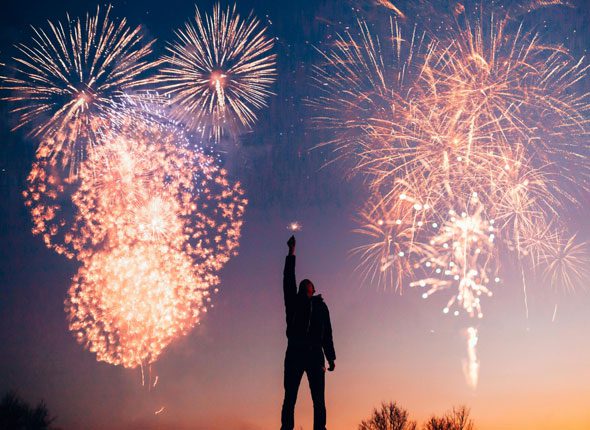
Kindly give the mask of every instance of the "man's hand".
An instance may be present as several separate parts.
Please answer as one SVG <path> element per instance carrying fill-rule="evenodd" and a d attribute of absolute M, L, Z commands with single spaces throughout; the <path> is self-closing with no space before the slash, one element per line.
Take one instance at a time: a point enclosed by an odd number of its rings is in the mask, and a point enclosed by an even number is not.
<path fill-rule="evenodd" d="M 289 239 L 287 243 L 287 244 L 289 248 L 289 255 L 295 255 L 295 251 L 296 241 L 294 235 L 292 235 Z"/>
<path fill-rule="evenodd" d="M 329 371 L 331 372 L 335 370 L 335 362 L 333 361 L 329 361 L 329 365 L 328 370 Z"/>

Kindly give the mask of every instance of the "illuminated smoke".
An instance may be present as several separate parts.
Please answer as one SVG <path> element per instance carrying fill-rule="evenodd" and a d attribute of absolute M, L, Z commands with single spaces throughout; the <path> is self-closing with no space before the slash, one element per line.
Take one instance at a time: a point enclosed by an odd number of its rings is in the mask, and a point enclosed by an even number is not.
<path fill-rule="evenodd" d="M 477 357 L 478 329 L 469 326 L 466 331 L 467 347 L 467 358 L 463 364 L 463 370 L 467 384 L 472 388 L 475 389 L 478 383 L 480 363 Z"/>

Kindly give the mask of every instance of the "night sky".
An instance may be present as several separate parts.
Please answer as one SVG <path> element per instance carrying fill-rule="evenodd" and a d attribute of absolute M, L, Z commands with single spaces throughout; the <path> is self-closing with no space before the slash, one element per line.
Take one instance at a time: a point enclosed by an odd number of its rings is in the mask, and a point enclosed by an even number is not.
<path fill-rule="evenodd" d="M 465 355 L 465 320 L 441 314 L 448 296 L 441 294 L 424 301 L 418 292 L 406 288 L 402 294 L 363 282 L 354 270 L 358 262 L 349 252 L 363 240 L 354 234 L 354 217 L 365 198 L 366 189 L 362 179 L 348 176 L 346 162 L 334 162 L 329 149 L 313 149 L 325 136 L 310 125 L 311 112 L 304 101 L 313 94 L 311 65 L 319 59 L 313 47 L 329 43 L 335 32 L 354 24 L 356 17 L 386 20 L 390 11 L 371 2 L 327 1 L 239 0 L 237 9 L 246 15 L 251 11 L 269 26 L 269 34 L 276 38 L 278 75 L 268 107 L 262 110 L 252 131 L 235 142 L 221 142 L 221 158 L 232 179 L 242 182 L 248 201 L 239 252 L 222 271 L 219 292 L 213 298 L 214 306 L 190 334 L 175 341 L 152 367 L 160 381 L 152 392 L 142 387 L 140 370 L 129 370 L 99 362 L 79 345 L 68 330 L 63 301 L 78 264 L 54 253 L 31 233 L 31 220 L 21 197 L 35 152 L 35 143 L 22 131 L 13 132 L 8 102 L 0 102 L 0 395 L 13 388 L 30 403 L 44 399 L 62 429 L 128 429 L 265 430 L 279 427 L 283 392 L 282 377 L 286 340 L 281 278 L 290 221 L 298 220 L 304 227 L 297 235 L 297 278 L 310 277 L 330 308 L 337 359 L 336 371 L 325 376 L 329 430 L 355 429 L 382 401 L 397 400 L 419 421 L 459 405 L 469 406 L 478 429 L 590 429 L 590 344 L 587 330 L 590 325 L 590 295 L 583 291 L 557 294 L 542 282 L 529 286 L 529 316 L 527 320 L 518 273 L 508 273 L 492 298 L 485 300 L 485 318 L 478 322 L 481 370 L 477 389 L 466 385 L 461 365 Z M 5 0 L 0 18 L 0 62 L 9 64 L 16 43 L 29 41 L 31 26 L 44 26 L 47 19 L 58 20 L 95 11 L 96 3 L 83 1 L 30 2 Z M 175 30 L 194 15 L 192 1 L 113 1 L 113 16 L 127 17 L 131 25 L 142 24 L 148 35 L 157 38 L 156 54 L 161 53 Z M 538 10 L 529 17 L 543 37 L 553 42 L 560 41 L 580 57 L 590 45 L 590 1 L 578 0 L 574 6 Z M 311 429 L 313 412 L 307 382 L 302 382 L 296 412 L 296 428 Z M 584 210 L 569 222 L 587 240 L 590 232 L 587 195 Z M 214 2 L 199 1 L 199 9 L 208 11 Z M 434 19 L 422 23 L 433 28 L 440 24 Z M 554 323 L 552 318 L 556 302 L 559 308 Z M 156 417 L 153 413 L 164 405 L 164 412 Z"/>

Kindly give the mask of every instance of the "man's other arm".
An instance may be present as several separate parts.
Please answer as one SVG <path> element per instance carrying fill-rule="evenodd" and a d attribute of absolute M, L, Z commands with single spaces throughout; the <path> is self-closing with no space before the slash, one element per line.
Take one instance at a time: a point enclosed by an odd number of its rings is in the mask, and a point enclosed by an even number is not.
<path fill-rule="evenodd" d="M 322 345 L 324 353 L 329 364 L 328 371 L 333 371 L 335 367 L 335 362 L 336 356 L 334 347 L 333 342 L 332 330 L 329 312 L 327 305 L 325 311 L 326 319 L 324 329 L 324 335 L 322 341 Z"/>

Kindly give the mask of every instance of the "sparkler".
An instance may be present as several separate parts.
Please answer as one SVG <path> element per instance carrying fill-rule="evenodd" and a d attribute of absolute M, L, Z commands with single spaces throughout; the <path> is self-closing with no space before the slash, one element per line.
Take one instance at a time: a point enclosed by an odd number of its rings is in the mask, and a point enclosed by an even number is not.
<path fill-rule="evenodd" d="M 113 110 L 110 102 L 123 96 L 124 92 L 136 89 L 144 83 L 145 74 L 156 64 L 147 60 L 152 51 L 153 41 L 145 41 L 141 27 L 130 28 L 125 19 L 111 20 L 111 5 L 102 16 L 99 6 L 95 15 L 87 15 L 85 20 L 66 18 L 67 24 L 48 22 L 49 29 L 33 28 L 34 34 L 30 45 L 21 44 L 17 45 L 18 54 L 10 76 L 5 77 L 2 89 L 11 92 L 4 98 L 16 104 L 12 112 L 19 119 L 15 129 L 26 126 L 31 127 L 31 136 L 43 139 L 39 151 L 53 163 L 68 171 L 69 176 L 75 176 L 78 172 L 78 167 L 94 144 L 101 129 L 110 125 L 103 122 L 106 114 Z"/>
<path fill-rule="evenodd" d="M 293 232 L 301 231 L 302 230 L 302 226 L 300 222 L 296 221 L 292 221 L 287 227 L 287 229 Z"/>
<path fill-rule="evenodd" d="M 204 137 L 218 141 L 226 130 L 232 130 L 239 126 L 250 128 L 256 120 L 256 111 L 265 106 L 267 97 L 272 94 L 270 87 L 275 79 L 275 55 L 271 53 L 274 41 L 265 35 L 266 30 L 255 17 L 250 15 L 245 20 L 236 12 L 236 6 L 223 10 L 219 3 L 214 7 L 212 15 L 202 15 L 197 7 L 195 14 L 195 21 L 187 23 L 184 28 L 176 31 L 177 41 L 166 46 L 168 53 L 163 59 L 166 65 L 162 67 L 156 80 L 160 90 L 168 98 L 174 117 L 190 128 L 201 132 Z"/>

